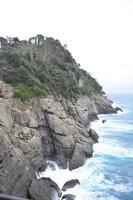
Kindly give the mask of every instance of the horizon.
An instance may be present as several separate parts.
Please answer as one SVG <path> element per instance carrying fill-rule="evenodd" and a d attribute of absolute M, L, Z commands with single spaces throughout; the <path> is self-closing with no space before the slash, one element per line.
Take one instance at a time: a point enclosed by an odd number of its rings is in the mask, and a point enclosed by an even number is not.
<path fill-rule="evenodd" d="M 4 37 L 8 36 L 15 37 L 22 39 L 27 39 L 35 35 L 40 34 L 60 40 L 63 45 L 65 44 L 69 45 L 67 49 L 71 52 L 77 63 L 80 63 L 81 67 L 89 72 L 103 86 L 103 90 L 108 94 L 123 93 L 133 93 L 133 79 L 132 81 L 133 73 L 133 26 L 132 28 L 133 20 L 133 2 L 130 0 L 114 0 L 110 1 L 102 0 L 100 2 L 97 0 L 92 1 L 84 0 L 84 4 L 81 0 L 65 1 L 57 0 L 56 2 L 52 2 L 52 0 L 36 0 L 32 1 L 20 0 L 19 2 L 16 0 L 0 0 L 0 5 L 2 9 L 0 13 L 1 25 L 1 31 L 0 36 Z M 12 28 L 8 25 L 11 24 Z"/>

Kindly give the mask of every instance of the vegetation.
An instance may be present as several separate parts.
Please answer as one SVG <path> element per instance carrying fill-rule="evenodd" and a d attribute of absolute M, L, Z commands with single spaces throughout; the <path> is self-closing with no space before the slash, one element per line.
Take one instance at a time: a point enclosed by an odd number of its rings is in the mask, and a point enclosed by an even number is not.
<path fill-rule="evenodd" d="M 33 97 L 39 97 L 45 94 L 44 93 L 44 92 L 41 88 L 37 87 L 32 88 L 30 87 L 21 85 L 21 86 L 16 87 L 14 91 L 13 97 L 15 98 L 19 98 L 23 101 L 27 100 Z"/>
<path fill-rule="evenodd" d="M 17 37 L 13 38 L 8 38 L 8 40 L 1 40 L 6 41 L 3 45 L 0 54 L 0 66 L 3 71 L 2 79 L 7 83 L 11 84 L 14 88 L 14 97 L 20 98 L 24 101 L 32 97 L 37 97 L 45 95 L 51 94 L 55 96 L 61 96 L 67 99 L 77 99 L 81 95 L 90 96 L 95 93 L 103 93 L 102 88 L 96 80 L 88 73 L 85 70 L 81 69 L 79 63 L 78 65 L 67 49 L 66 45 L 62 46 L 60 42 L 51 38 L 45 38 L 41 35 L 38 35 L 29 39 L 29 41 L 20 41 Z"/>

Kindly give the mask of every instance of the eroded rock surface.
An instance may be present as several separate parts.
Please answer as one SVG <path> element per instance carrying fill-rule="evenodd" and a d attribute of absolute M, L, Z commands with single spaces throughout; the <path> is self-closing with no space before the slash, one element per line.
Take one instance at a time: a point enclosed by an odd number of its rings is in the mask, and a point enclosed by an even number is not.
<path fill-rule="evenodd" d="M 50 97 L 38 99 L 33 99 L 26 104 L 17 99 L 9 98 L 10 99 L 0 98 L 0 192 L 6 194 L 14 194 L 15 196 L 28 197 L 28 190 L 30 183 L 38 184 L 31 181 L 35 178 L 35 171 L 40 171 L 45 169 L 47 160 L 54 160 L 61 167 L 65 168 L 69 167 L 70 170 L 77 168 L 83 165 L 87 158 L 91 157 L 93 154 L 93 144 L 99 141 L 97 133 L 88 126 L 93 119 L 96 118 L 98 113 L 112 112 L 111 107 L 111 102 L 106 99 L 102 100 L 103 97 L 96 97 L 92 99 L 87 97 L 81 98 L 75 103 L 64 100 L 56 100 L 50 96 Z M 42 179 L 39 183 L 43 193 Z M 34 194 L 32 189 L 31 196 L 37 196 Z M 56 189 L 52 188 L 52 193 L 57 194 L 53 192 Z M 43 197 L 39 197 L 40 200 Z"/>
<path fill-rule="evenodd" d="M 49 178 L 42 178 L 38 180 L 36 179 L 34 179 L 31 184 L 29 190 L 29 195 L 32 200 L 59 200 L 59 196 L 60 198 L 62 194 L 60 189 L 56 183 L 54 182 Z"/>

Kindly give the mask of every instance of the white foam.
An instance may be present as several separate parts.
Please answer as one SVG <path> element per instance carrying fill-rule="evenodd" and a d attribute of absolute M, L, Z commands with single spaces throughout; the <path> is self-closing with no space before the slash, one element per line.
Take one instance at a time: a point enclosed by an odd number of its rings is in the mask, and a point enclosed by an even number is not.
<path fill-rule="evenodd" d="M 69 189 L 66 193 L 68 193 L 76 195 L 76 200 L 120 200 L 112 195 L 108 194 L 108 191 L 112 190 L 119 193 L 127 192 L 132 191 L 132 185 L 129 183 L 123 183 L 119 176 L 115 176 L 111 174 L 111 178 L 105 176 L 105 172 L 106 160 L 109 155 L 122 158 L 125 157 L 133 158 L 133 148 L 124 147 L 117 140 L 105 137 L 106 135 L 111 134 L 115 134 L 121 132 L 121 131 L 125 133 L 133 130 L 133 124 L 121 123 L 117 121 L 109 120 L 105 123 L 101 123 L 104 116 L 100 116 L 100 120 L 96 122 L 92 123 L 92 128 L 96 129 L 100 137 L 100 142 L 94 146 L 94 156 L 90 159 L 88 159 L 86 163 L 81 167 L 70 172 L 69 169 L 59 169 L 55 163 L 54 165 L 56 170 L 52 170 L 49 166 L 46 171 L 40 174 L 40 177 L 49 177 L 59 185 L 60 189 L 66 181 L 73 179 L 79 179 L 80 184 L 73 188 Z"/>
<path fill-rule="evenodd" d="M 127 133 L 132 131 L 133 133 L 133 124 L 119 121 L 112 120 L 106 119 L 108 120 L 104 123 L 102 123 L 103 118 L 99 118 L 101 119 L 96 122 L 91 123 L 91 127 L 97 130 L 100 135 L 103 135 L 104 133 L 109 134 L 114 131 L 114 134 L 116 134 L 116 132 L 123 132 Z"/>

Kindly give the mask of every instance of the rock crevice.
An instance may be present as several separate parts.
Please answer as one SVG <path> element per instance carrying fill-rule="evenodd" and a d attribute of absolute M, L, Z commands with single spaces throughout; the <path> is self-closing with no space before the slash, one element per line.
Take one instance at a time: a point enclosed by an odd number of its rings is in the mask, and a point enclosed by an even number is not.
<path fill-rule="evenodd" d="M 63 100 L 62 101 L 56 100 L 52 97 L 37 99 L 32 99 L 27 107 L 20 100 L 11 98 L 3 99 L 5 98 L 0 98 L 0 166 L 0 193 L 9 194 L 22 197 L 28 197 L 29 187 L 32 181 L 36 176 L 35 171 L 45 170 L 46 166 L 47 160 L 55 161 L 59 166 L 65 168 L 69 167 L 70 170 L 77 168 L 83 165 L 86 159 L 93 155 L 93 144 L 99 141 L 97 133 L 88 126 L 92 120 L 96 119 L 98 113 L 104 113 L 115 112 L 115 109 L 111 107 L 111 102 L 103 97 L 98 96 L 91 99 L 87 97 L 79 98 L 78 101 L 74 104 L 69 101 Z"/>

